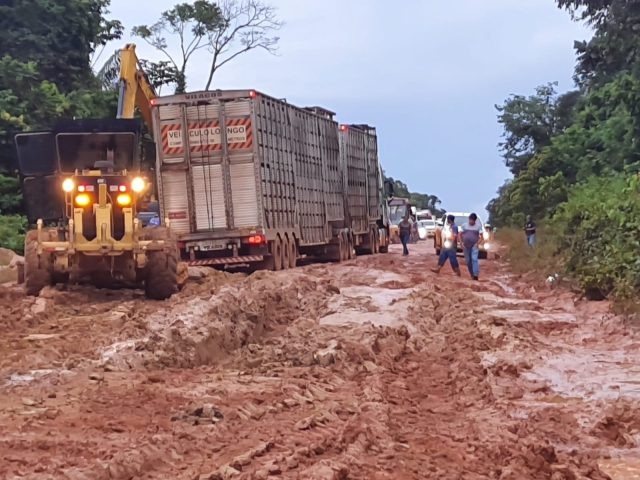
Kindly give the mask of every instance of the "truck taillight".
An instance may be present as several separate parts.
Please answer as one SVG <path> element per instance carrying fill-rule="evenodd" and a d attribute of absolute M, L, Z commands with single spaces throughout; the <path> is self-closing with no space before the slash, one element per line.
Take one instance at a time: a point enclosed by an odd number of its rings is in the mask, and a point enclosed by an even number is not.
<path fill-rule="evenodd" d="M 257 94 L 258 93 L 254 90 L 251 90 L 249 93 L 250 98 L 256 98 Z"/>
<path fill-rule="evenodd" d="M 258 234 L 260 235 L 253 235 L 245 239 L 244 242 L 250 245 L 260 245 L 266 243 L 266 238 L 262 235 Z"/>

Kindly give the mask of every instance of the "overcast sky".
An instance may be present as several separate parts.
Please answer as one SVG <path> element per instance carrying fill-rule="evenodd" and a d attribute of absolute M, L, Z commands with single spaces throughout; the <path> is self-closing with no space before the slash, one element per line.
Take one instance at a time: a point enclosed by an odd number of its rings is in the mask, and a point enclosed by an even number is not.
<path fill-rule="evenodd" d="M 574 86 L 571 78 L 575 62 L 573 40 L 588 38 L 590 34 L 584 27 L 571 21 L 568 14 L 556 8 L 554 0 L 431 0 L 270 0 L 286 24 L 280 33 L 280 53 L 275 57 L 263 52 L 250 52 L 224 67 L 213 81 L 217 88 L 254 88 L 300 106 L 319 105 L 338 113 L 337 120 L 342 123 L 367 123 L 377 127 L 381 162 L 387 174 L 406 182 L 412 190 L 439 195 L 446 210 L 481 211 L 508 175 L 497 148 L 501 133 L 494 106 L 513 93 L 530 94 L 537 85 L 557 80 L 562 91 Z M 129 0 L 112 0 L 112 16 L 121 20 L 129 32 L 132 26 L 155 21 L 161 12 L 176 4 L 176 0 L 135 1 Z M 205 51 L 188 69 L 188 90 L 204 89 L 209 69 Z M 139 57 L 156 60 L 162 56 L 139 39 L 126 38 L 113 46 L 113 50 L 130 39 L 137 43 Z"/>

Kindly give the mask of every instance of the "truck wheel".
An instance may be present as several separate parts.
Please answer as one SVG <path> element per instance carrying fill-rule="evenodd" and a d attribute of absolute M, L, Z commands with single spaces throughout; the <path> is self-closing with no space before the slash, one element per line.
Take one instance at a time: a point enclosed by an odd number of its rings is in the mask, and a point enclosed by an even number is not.
<path fill-rule="evenodd" d="M 269 269 L 273 271 L 278 271 L 282 270 L 282 244 L 279 236 L 274 241 L 270 242 L 269 247 L 271 257 L 267 263 Z"/>
<path fill-rule="evenodd" d="M 25 237 L 24 258 L 24 279 L 26 294 L 32 296 L 37 296 L 44 287 L 51 285 L 52 281 L 51 268 L 51 260 L 49 254 L 44 254 L 38 257 L 37 250 L 37 231 L 29 231 Z"/>
<path fill-rule="evenodd" d="M 357 255 L 354 249 L 354 238 L 352 234 L 350 233 L 346 233 L 347 239 L 347 259 L 350 260 L 355 259 Z"/>
<path fill-rule="evenodd" d="M 289 237 L 289 245 L 290 249 L 289 258 L 289 266 L 290 268 L 294 268 L 297 266 L 297 262 L 298 254 L 296 241 L 294 236 L 290 236 L 292 237 Z"/>
<path fill-rule="evenodd" d="M 161 240 L 165 241 L 165 249 L 157 251 L 149 251 L 148 253 L 146 270 L 145 275 L 145 294 L 147 298 L 155 300 L 163 300 L 168 298 L 178 291 L 178 265 L 180 258 L 175 240 L 169 231 L 161 226 L 149 229 L 142 234 L 144 239 L 153 240 Z"/>
<path fill-rule="evenodd" d="M 380 236 L 379 231 L 377 227 L 374 227 L 373 232 L 373 238 L 374 244 L 373 253 L 376 254 L 380 253 Z"/>
<path fill-rule="evenodd" d="M 346 252 L 346 248 L 344 236 L 343 232 L 340 232 L 338 236 L 337 255 L 337 260 L 339 263 L 344 261 L 346 258 L 345 256 Z"/>
<path fill-rule="evenodd" d="M 384 254 L 388 253 L 389 249 L 389 238 L 388 231 L 385 238 L 387 243 L 384 245 L 381 244 L 381 238 L 380 231 L 378 231 L 378 249 L 379 253 L 383 253 Z"/>
<path fill-rule="evenodd" d="M 289 237 L 285 236 L 282 242 L 282 269 L 285 270 L 289 268 L 290 266 L 290 255 L 291 251 L 290 248 Z"/>

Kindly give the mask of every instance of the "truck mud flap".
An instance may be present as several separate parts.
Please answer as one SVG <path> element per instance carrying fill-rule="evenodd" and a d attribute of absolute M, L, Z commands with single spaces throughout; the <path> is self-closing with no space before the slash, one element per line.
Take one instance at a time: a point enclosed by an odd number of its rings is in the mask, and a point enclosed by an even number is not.
<path fill-rule="evenodd" d="M 264 260 L 264 256 L 260 255 L 255 255 L 251 256 L 246 256 L 234 257 L 220 258 L 210 259 L 192 260 L 186 263 L 190 266 L 204 266 L 213 265 L 236 264 L 240 264 L 260 262 Z"/>

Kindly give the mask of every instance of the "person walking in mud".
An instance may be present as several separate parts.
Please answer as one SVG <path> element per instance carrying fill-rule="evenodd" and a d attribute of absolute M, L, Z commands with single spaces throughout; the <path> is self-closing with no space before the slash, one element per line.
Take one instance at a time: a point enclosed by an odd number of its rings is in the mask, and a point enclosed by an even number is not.
<path fill-rule="evenodd" d="M 475 213 L 471 213 L 468 218 L 468 222 L 463 225 L 460 235 L 462 241 L 465 260 L 468 270 L 473 280 L 479 280 L 479 243 L 482 232 L 482 228 Z"/>
<path fill-rule="evenodd" d="M 410 219 L 408 212 L 403 218 L 398 225 L 400 238 L 403 248 L 403 256 L 407 256 L 409 254 L 408 245 L 409 241 L 410 241 L 413 224 Z"/>
<path fill-rule="evenodd" d="M 532 221 L 532 217 L 528 214 L 524 228 L 525 236 L 526 234 L 527 243 L 530 248 L 534 248 L 536 241 L 536 224 Z"/>
<path fill-rule="evenodd" d="M 431 270 L 438 275 L 441 269 L 449 259 L 452 268 L 458 277 L 461 274 L 457 257 L 457 245 L 459 232 L 453 215 L 447 215 L 446 224 L 443 228 L 442 234 L 443 236 L 443 241 L 437 267 Z"/>

